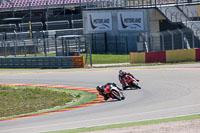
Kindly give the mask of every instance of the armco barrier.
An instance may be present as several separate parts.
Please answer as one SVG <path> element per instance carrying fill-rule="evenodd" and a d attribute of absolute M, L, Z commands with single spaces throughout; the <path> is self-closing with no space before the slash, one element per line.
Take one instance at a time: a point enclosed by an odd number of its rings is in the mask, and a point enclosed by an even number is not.
<path fill-rule="evenodd" d="M 145 63 L 145 53 L 132 53 L 132 52 L 128 55 L 130 55 L 130 63 Z"/>
<path fill-rule="evenodd" d="M 158 62 L 165 63 L 166 61 L 166 52 L 164 51 L 161 51 L 157 52 L 151 52 L 145 53 L 145 62 L 148 63 Z"/>
<path fill-rule="evenodd" d="M 166 62 L 169 63 L 180 62 L 195 61 L 195 49 L 187 49 L 182 50 L 170 50 L 166 51 Z"/>
<path fill-rule="evenodd" d="M 4 58 L 0 58 L 0 68 L 72 68 L 76 67 L 76 68 L 80 67 L 84 67 L 84 62 L 83 60 L 84 58 L 80 56 L 74 56 L 76 57 L 70 56 L 56 56 L 54 57 L 12 57 L 14 58 L 8 57 Z"/>
<path fill-rule="evenodd" d="M 175 50 L 161 51 L 157 52 L 139 53 L 134 53 L 132 52 L 128 55 L 130 55 L 130 63 L 160 63 L 158 62 L 165 63 L 183 62 L 192 61 L 200 61 L 200 49 L 184 49 L 182 50 Z"/>

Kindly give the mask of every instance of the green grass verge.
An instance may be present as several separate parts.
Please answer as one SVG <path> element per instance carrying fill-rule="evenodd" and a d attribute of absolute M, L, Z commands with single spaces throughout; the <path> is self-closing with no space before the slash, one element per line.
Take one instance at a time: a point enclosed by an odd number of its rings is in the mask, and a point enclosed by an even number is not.
<path fill-rule="evenodd" d="M 74 99 L 78 99 L 79 95 L 74 95 L 74 96 L 68 93 L 56 91 L 42 89 L 37 87 L 34 88 L 24 87 L 21 88 L 12 86 L 0 86 L 0 109 L 1 107 L 0 113 L 0 117 L 5 117 L 13 115 L 16 115 L 25 113 L 34 112 L 38 110 L 49 108 L 52 108 L 56 106 L 63 106 L 67 103 L 72 101 Z"/>
<path fill-rule="evenodd" d="M 106 64 L 121 63 L 128 63 L 130 62 L 129 58 L 129 54 L 125 55 L 121 55 L 109 54 L 92 54 L 92 63 L 95 64 Z M 85 60 L 86 59 L 86 55 L 85 54 L 81 54 L 82 57 L 83 55 Z M 88 59 L 87 62 L 88 65 L 90 63 L 90 59 Z"/>
<path fill-rule="evenodd" d="M 80 91 L 76 90 L 58 89 L 54 88 L 37 87 L 22 87 L 4 86 L 0 86 L 0 100 L 4 102 L 0 102 L 0 109 L 1 107 L 0 114 L 0 119 L 2 119 L 16 117 L 27 115 L 30 115 L 40 113 L 57 110 L 69 107 L 71 107 L 79 105 L 90 102 L 97 98 L 98 97 L 94 94 L 87 92 Z M 73 95 L 73 99 L 76 99 L 76 101 L 72 102 L 72 97 Z M 39 105 L 42 105 L 42 108 L 39 107 Z M 4 91 L 8 89 L 10 90 L 8 91 Z"/>
<path fill-rule="evenodd" d="M 86 132 L 93 131 L 102 130 L 116 128 L 120 128 L 134 126 L 141 125 L 154 124 L 161 123 L 172 122 L 186 120 L 200 119 L 200 114 L 196 115 L 192 115 L 180 117 L 171 118 L 159 119 L 155 120 L 143 121 L 137 122 L 133 122 L 118 124 L 109 125 L 101 126 L 92 127 L 86 128 L 82 128 L 67 130 L 58 131 L 46 132 L 49 133 L 73 133 Z"/>

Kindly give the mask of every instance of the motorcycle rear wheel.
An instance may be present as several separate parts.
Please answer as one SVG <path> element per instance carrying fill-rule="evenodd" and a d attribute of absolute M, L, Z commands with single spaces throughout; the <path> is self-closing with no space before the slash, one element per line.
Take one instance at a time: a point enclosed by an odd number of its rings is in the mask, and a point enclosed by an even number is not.
<path fill-rule="evenodd" d="M 132 82 L 131 85 L 132 87 L 131 88 L 141 89 L 141 87 L 137 85 Z"/>

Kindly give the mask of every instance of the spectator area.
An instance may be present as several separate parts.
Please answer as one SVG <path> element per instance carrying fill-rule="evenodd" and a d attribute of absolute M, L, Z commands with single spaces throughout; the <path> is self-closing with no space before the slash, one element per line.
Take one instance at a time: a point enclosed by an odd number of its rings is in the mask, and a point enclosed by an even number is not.
<path fill-rule="evenodd" d="M 9 0 L 11 1 L 1 2 L 0 4 L 0 8 L 4 8 L 19 7 L 26 7 L 33 6 L 31 7 L 39 6 L 52 5 L 56 5 L 71 4 L 76 4 L 80 3 L 80 0 Z M 81 0 L 81 3 L 85 3 L 94 1 L 96 0 Z"/>

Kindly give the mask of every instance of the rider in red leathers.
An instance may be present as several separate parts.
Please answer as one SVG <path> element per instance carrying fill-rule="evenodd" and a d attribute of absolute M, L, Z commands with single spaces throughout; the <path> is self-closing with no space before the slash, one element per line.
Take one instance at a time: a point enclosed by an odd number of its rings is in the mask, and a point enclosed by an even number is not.
<path fill-rule="evenodd" d="M 124 80 L 122 79 L 127 75 L 128 75 L 133 78 L 137 80 L 138 82 L 139 80 L 134 77 L 131 73 L 128 73 L 124 71 L 120 70 L 119 73 L 119 80 L 122 85 L 123 90 L 127 90 L 125 89 L 129 86 L 126 86 L 126 84 Z"/>
<path fill-rule="evenodd" d="M 115 83 L 108 83 L 102 86 L 97 86 L 96 88 L 99 92 L 100 95 L 104 96 L 104 100 L 108 100 L 110 98 L 109 94 L 110 90 L 110 85 L 116 86 L 120 91 L 121 89 L 117 87 Z"/>

